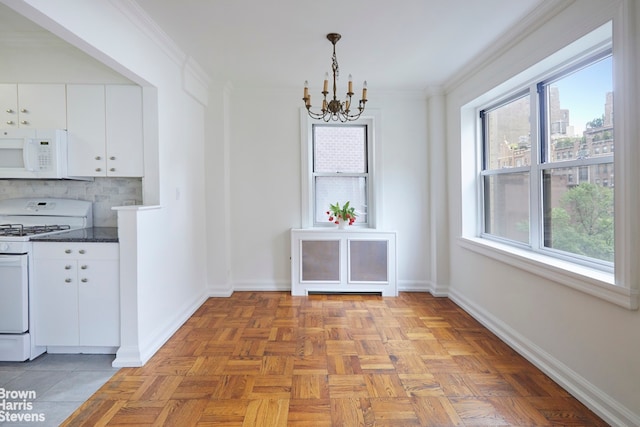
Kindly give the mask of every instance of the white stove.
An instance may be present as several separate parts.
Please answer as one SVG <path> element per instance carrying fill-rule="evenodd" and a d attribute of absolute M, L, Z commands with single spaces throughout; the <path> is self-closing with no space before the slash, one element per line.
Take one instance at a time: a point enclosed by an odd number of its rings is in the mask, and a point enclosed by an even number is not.
<path fill-rule="evenodd" d="M 33 334 L 29 295 L 32 290 L 29 281 L 31 265 L 31 240 L 33 237 L 92 227 L 92 203 L 88 201 L 47 198 L 18 198 L 12 199 L 0 200 L 0 361 L 23 361 L 34 358 L 43 353 L 45 348 L 36 348 L 32 340 Z"/>

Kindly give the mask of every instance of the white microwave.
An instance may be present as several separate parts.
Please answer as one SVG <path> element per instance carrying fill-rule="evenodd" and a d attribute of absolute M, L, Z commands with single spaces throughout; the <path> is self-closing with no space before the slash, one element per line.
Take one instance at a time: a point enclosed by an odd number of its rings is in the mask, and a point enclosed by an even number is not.
<path fill-rule="evenodd" d="M 67 178 L 67 130 L 17 129 L 0 129 L 0 179 L 12 178 L 25 179 L 58 179 Z"/>

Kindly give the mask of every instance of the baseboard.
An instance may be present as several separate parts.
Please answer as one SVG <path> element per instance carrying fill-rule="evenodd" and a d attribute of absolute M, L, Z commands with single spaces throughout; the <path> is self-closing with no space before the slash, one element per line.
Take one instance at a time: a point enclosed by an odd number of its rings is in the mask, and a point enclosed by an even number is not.
<path fill-rule="evenodd" d="M 523 336 L 506 324 L 469 300 L 453 288 L 449 292 L 449 298 L 466 311 L 511 347 L 555 381 L 576 398 L 611 425 L 623 427 L 640 426 L 640 414 L 636 414 L 624 406 L 563 363 Z"/>
<path fill-rule="evenodd" d="M 207 289 L 207 293 L 208 297 L 224 298 L 229 297 L 233 294 L 234 290 L 231 284 L 227 283 L 222 286 L 215 286 L 209 285 Z"/>
<path fill-rule="evenodd" d="M 291 282 L 282 280 L 256 280 L 254 281 L 241 281 L 233 283 L 233 291 L 291 291 Z"/>
<path fill-rule="evenodd" d="M 426 281 L 406 280 L 398 280 L 398 292 L 430 292 L 431 290 L 430 282 Z"/>
<path fill-rule="evenodd" d="M 402 292 L 428 292 L 436 297 L 444 297 L 448 296 L 448 286 L 435 283 L 429 280 L 418 281 L 414 280 L 398 280 L 398 290 Z"/>
<path fill-rule="evenodd" d="M 187 307 L 171 319 L 168 323 L 156 328 L 153 334 L 150 334 L 153 338 L 140 343 L 136 346 L 121 347 L 116 353 L 116 358 L 112 365 L 115 367 L 136 367 L 143 366 L 171 337 L 196 311 L 207 299 L 209 295 L 203 294 L 197 298 Z"/>

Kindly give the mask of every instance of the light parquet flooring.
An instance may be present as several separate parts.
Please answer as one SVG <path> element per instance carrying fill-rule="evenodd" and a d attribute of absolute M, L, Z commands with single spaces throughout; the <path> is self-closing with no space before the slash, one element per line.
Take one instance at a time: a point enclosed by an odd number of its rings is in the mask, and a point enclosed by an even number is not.
<path fill-rule="evenodd" d="M 529 426 L 607 426 L 598 417 L 448 299 L 434 297 L 425 293 L 402 293 L 396 298 L 356 295 L 321 295 L 294 297 L 284 292 L 241 292 L 230 298 L 210 298 L 143 367 L 121 369 L 62 425 L 69 426 L 267 426 Z"/>

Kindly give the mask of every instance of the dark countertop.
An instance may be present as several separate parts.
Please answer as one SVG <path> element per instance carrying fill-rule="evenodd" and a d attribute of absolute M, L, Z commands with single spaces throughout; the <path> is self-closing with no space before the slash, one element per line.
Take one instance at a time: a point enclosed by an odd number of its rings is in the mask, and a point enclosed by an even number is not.
<path fill-rule="evenodd" d="M 92 227 L 64 232 L 55 234 L 31 238 L 30 241 L 39 242 L 87 242 L 116 243 L 118 242 L 118 227 Z"/>

